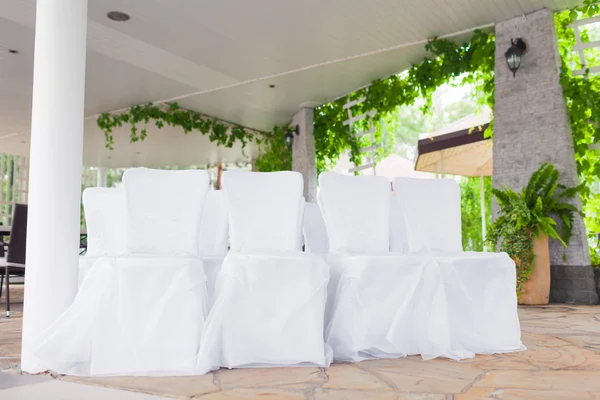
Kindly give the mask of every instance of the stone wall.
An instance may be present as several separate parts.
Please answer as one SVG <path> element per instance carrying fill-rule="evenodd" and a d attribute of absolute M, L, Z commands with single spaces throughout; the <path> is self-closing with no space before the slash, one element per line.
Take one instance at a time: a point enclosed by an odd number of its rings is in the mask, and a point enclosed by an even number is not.
<path fill-rule="evenodd" d="M 494 129 L 493 150 L 494 162 L 493 181 L 494 187 L 508 186 L 518 191 L 526 184 L 531 174 L 544 162 L 550 162 L 560 171 L 562 184 L 575 187 L 578 183 L 571 132 L 566 105 L 559 79 L 560 61 L 552 12 L 545 8 L 530 14 L 496 24 L 496 47 Z M 575 219 L 574 234 L 566 251 L 559 242 L 551 240 L 550 246 L 552 270 L 551 302 L 597 304 L 598 298 L 594 284 L 594 275 L 591 268 L 586 233 L 582 219 L 578 215 Z M 510 40 L 520 35 L 526 42 L 529 48 L 522 58 L 522 62 L 515 79 L 507 67 L 504 54 L 510 46 Z M 579 208 L 582 204 L 578 198 L 575 203 Z"/>
<path fill-rule="evenodd" d="M 316 202 L 317 190 L 317 181 L 316 158 L 314 136 L 313 117 L 314 113 L 313 109 L 302 109 L 293 116 L 292 126 L 299 125 L 299 135 L 294 135 L 294 139 L 292 151 L 292 170 L 297 171 L 302 173 L 304 178 L 304 196 L 307 202 Z"/>

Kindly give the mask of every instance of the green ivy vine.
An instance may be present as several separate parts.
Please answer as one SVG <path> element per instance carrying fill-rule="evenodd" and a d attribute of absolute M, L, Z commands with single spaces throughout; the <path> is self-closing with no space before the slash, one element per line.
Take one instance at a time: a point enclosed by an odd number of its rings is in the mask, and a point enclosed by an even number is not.
<path fill-rule="evenodd" d="M 581 193 L 586 226 L 590 239 L 600 232 L 600 222 L 597 218 L 600 214 L 600 193 L 594 189 L 600 178 L 600 152 L 589 147 L 600 142 L 600 75 L 591 75 L 587 73 L 583 75 L 575 76 L 572 71 L 585 68 L 589 71 L 590 67 L 600 65 L 600 58 L 597 52 L 590 51 L 586 53 L 587 65 L 583 66 L 574 48 L 576 43 L 574 29 L 569 26 L 578 19 L 591 18 L 600 14 L 600 8 L 597 0 L 585 0 L 582 6 L 554 14 L 557 33 L 559 51 L 562 62 L 560 79 L 568 109 L 575 153 L 575 159 L 580 180 L 584 184 Z M 600 265 L 600 246 L 596 245 L 590 248 L 593 265 Z M 580 30 L 582 42 L 592 42 L 588 30 Z"/>
<path fill-rule="evenodd" d="M 158 129 L 162 128 L 166 125 L 181 127 L 185 134 L 193 131 L 197 131 L 204 135 L 208 135 L 209 140 L 218 145 L 230 148 L 238 141 L 241 145 L 243 150 L 249 142 L 262 143 L 264 139 L 271 136 L 263 132 L 247 129 L 238 125 L 227 124 L 194 111 L 180 108 L 177 103 L 171 103 L 166 107 L 150 104 L 134 106 L 124 112 L 112 114 L 108 113 L 101 114 L 97 120 L 98 127 L 104 132 L 107 148 L 114 149 L 113 129 L 128 124 L 130 125 L 130 141 L 134 143 L 145 139 L 147 135 L 147 127 L 151 120 Z"/>
<path fill-rule="evenodd" d="M 431 39 L 426 46 L 431 55 L 401 74 L 373 82 L 368 88 L 362 89 L 336 101 L 315 108 L 314 127 L 315 147 L 318 171 L 332 167 L 343 152 L 349 150 L 351 161 L 358 164 L 361 160 L 360 148 L 369 145 L 367 137 L 356 138 L 352 130 L 367 130 L 367 119 L 358 122 L 353 126 L 343 125 L 348 116 L 344 105 L 349 101 L 364 97 L 365 101 L 353 107 L 353 115 L 377 109 L 373 122 L 378 128 L 375 134 L 375 140 L 380 142 L 381 136 L 380 122 L 400 106 L 413 104 L 419 98 L 429 99 L 437 88 L 458 78 L 464 83 L 476 84 L 479 92 L 478 103 L 493 106 L 494 83 L 493 79 L 495 46 L 493 34 L 477 30 L 468 42 L 458 44 L 447 39 Z M 152 122 L 159 128 L 168 125 L 181 127 L 185 133 L 198 131 L 205 135 L 215 144 L 230 147 L 238 141 L 244 148 L 249 141 L 261 145 L 261 155 L 256 161 L 256 168 L 261 171 L 270 171 L 291 169 L 291 152 L 284 146 L 283 137 L 286 127 L 276 127 L 270 132 L 251 131 L 240 126 L 228 126 L 214 119 L 193 111 L 180 108 L 176 102 L 165 107 L 149 104 L 132 107 L 126 111 L 114 114 L 104 113 L 97 120 L 98 127 L 105 133 L 106 147 L 112 149 L 114 145 L 113 129 L 127 124 L 131 126 L 130 141 L 135 142 L 146 139 L 147 125 Z M 378 156 L 382 156 L 386 149 L 381 149 Z M 427 102 L 424 107 L 426 111 L 431 104 Z"/>
<path fill-rule="evenodd" d="M 344 151 L 350 151 L 350 160 L 356 164 L 361 162 L 360 148 L 369 145 L 367 137 L 355 138 L 353 130 L 367 130 L 368 119 L 357 122 L 353 127 L 343 124 L 349 116 L 344 106 L 347 102 L 365 97 L 365 101 L 351 108 L 354 116 L 373 110 L 377 111 L 373 118 L 373 122 L 377 127 L 381 121 L 400 106 L 414 104 L 417 99 L 426 99 L 424 111 L 428 110 L 431 105 L 431 98 L 436 89 L 445 84 L 450 84 L 459 79 L 459 84 L 467 83 L 476 85 L 478 91 L 477 104 L 493 107 L 494 99 L 494 63 L 495 45 L 493 33 L 476 30 L 468 42 L 458 43 L 445 39 L 431 39 L 425 47 L 432 55 L 401 74 L 375 81 L 368 87 L 357 91 L 335 101 L 315 108 L 314 135 L 318 171 L 325 170 L 334 165 Z M 279 153 L 280 147 L 276 142 L 273 150 L 270 146 L 272 142 L 266 142 L 263 167 L 267 170 L 283 170 L 285 160 L 272 156 L 271 151 Z M 379 128 L 374 136 L 376 141 L 380 140 L 381 131 Z M 491 136 L 493 123 L 485 133 Z"/>

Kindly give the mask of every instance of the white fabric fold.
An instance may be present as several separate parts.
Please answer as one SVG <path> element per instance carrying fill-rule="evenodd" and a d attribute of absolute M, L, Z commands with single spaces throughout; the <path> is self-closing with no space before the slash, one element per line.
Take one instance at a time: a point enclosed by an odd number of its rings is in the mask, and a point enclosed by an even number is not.
<path fill-rule="evenodd" d="M 472 357 L 473 353 L 459 346 L 451 336 L 445 288 L 439 266 L 432 257 L 416 256 L 389 253 L 368 255 L 332 254 L 326 259 L 332 270 L 332 279 L 329 287 L 328 324 L 326 332 L 326 341 L 333 348 L 334 359 L 342 361 L 361 361 L 366 359 L 403 357 L 409 355 L 421 355 L 423 359 L 445 357 L 457 360 Z"/>
<path fill-rule="evenodd" d="M 446 295 L 448 301 L 449 319 L 453 341 L 463 348 L 478 354 L 488 354 L 521 351 L 526 349 L 521 340 L 521 332 L 517 309 L 516 282 L 516 270 L 514 261 L 505 253 L 457 252 L 455 253 L 430 253 L 431 257 L 435 260 L 443 277 Z"/>
<path fill-rule="evenodd" d="M 218 278 L 214 304 L 205 326 L 198 356 L 198 371 L 203 373 L 221 367 L 263 367 L 289 365 L 302 365 L 327 366 L 331 363 L 331 354 L 323 339 L 327 284 L 329 279 L 329 269 L 322 257 L 300 252 L 289 252 L 269 254 L 245 254 L 230 252 L 225 259 Z"/>
<path fill-rule="evenodd" d="M 206 280 L 201 259 L 192 257 L 166 257 L 137 255 L 118 257 L 100 257 L 86 274 L 73 304 L 49 327 L 36 347 L 36 354 L 49 369 L 63 374 L 85 376 L 122 375 L 187 375 L 196 373 L 196 357 L 206 314 Z"/>

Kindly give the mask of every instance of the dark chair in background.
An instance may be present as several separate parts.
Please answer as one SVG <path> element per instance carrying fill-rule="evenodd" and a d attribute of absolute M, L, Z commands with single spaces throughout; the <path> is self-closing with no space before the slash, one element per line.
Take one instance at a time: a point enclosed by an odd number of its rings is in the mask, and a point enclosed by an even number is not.
<path fill-rule="evenodd" d="M 23 204 L 15 204 L 13 212 L 13 217 L 10 235 L 10 239 L 8 243 L 2 242 L 2 246 L 8 247 L 6 258 L 0 259 L 0 298 L 2 294 L 3 281 L 6 279 L 6 316 L 10 317 L 10 275 L 15 276 L 24 277 L 25 273 L 26 242 L 27 232 L 27 205 Z"/>

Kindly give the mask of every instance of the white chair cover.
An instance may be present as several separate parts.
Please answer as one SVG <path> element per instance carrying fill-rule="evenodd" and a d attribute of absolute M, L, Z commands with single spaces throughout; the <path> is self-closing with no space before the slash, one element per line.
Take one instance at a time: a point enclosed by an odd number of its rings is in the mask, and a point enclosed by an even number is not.
<path fill-rule="evenodd" d="M 126 253 L 127 233 L 127 218 L 125 192 L 120 188 L 110 188 L 94 187 L 84 189 L 82 197 L 87 233 L 87 250 L 86 255 L 90 257 L 107 256 L 117 256 Z"/>
<path fill-rule="evenodd" d="M 338 235 L 336 247 L 345 251 L 330 254 L 327 259 L 331 272 L 327 318 L 326 341 L 333 348 L 334 358 L 343 361 L 359 361 L 372 358 L 399 357 L 417 353 L 426 359 L 442 356 L 457 359 L 471 356 L 452 343 L 447 318 L 446 302 L 440 275 L 431 258 L 389 253 L 390 185 L 386 178 L 372 177 L 341 177 L 322 174 L 320 179 L 321 187 L 321 202 L 331 242 L 334 234 Z M 385 247 L 373 242 L 368 247 L 360 243 L 369 243 L 372 236 L 384 241 Z"/>
<path fill-rule="evenodd" d="M 317 254 L 327 254 L 329 251 L 329 241 L 327 233 L 327 229 L 319 206 L 315 203 L 305 203 L 304 214 L 303 232 L 304 236 L 305 250 L 307 252 Z"/>
<path fill-rule="evenodd" d="M 118 256 L 126 253 L 127 233 L 127 218 L 125 192 L 120 188 L 110 188 L 94 187 L 83 190 L 82 200 L 86 222 L 87 238 L 87 253 L 79 258 L 79 284 L 80 286 L 85 276 L 99 256 Z"/>
<path fill-rule="evenodd" d="M 405 178 L 396 178 L 393 182 L 397 200 L 401 206 L 408 235 L 409 251 L 423 254 L 427 253 L 434 261 L 443 279 L 447 302 L 452 341 L 461 348 L 473 353 L 497 353 L 523 350 L 520 327 L 517 313 L 516 280 L 515 264 L 506 253 L 489 253 L 463 252 L 461 242 L 461 223 L 460 190 L 458 184 L 451 179 L 425 180 Z"/>
<path fill-rule="evenodd" d="M 209 177 L 207 172 L 202 170 L 157 170 L 145 168 L 134 168 L 126 171 L 123 176 L 123 181 L 127 198 L 128 230 L 128 249 L 130 253 L 195 256 L 199 256 L 199 230 L 202 211 L 209 186 Z"/>
<path fill-rule="evenodd" d="M 390 196 L 390 183 L 385 177 L 347 176 L 331 172 L 324 172 L 319 177 L 320 186 L 319 203 L 328 229 L 330 252 L 350 252 L 360 253 L 369 252 L 373 253 L 384 252 L 389 252 Z"/>
<path fill-rule="evenodd" d="M 406 230 L 408 247 L 408 252 L 412 253 L 436 251 L 447 252 L 462 252 L 461 202 L 460 195 L 460 188 L 457 182 L 451 179 L 434 179 L 395 178 L 393 182 L 395 196 L 392 198 L 400 205 L 399 218 L 403 218 Z"/>
<path fill-rule="evenodd" d="M 200 240 L 199 244 L 204 266 L 204 270 L 207 277 L 207 288 L 209 304 L 212 304 L 217 276 L 221 268 L 223 260 L 227 253 L 228 249 L 228 224 L 229 210 L 227 197 L 223 191 L 220 190 L 216 191 L 209 191 L 206 200 L 202 215 L 200 226 Z"/>
<path fill-rule="evenodd" d="M 323 339 L 324 322 L 323 317 L 326 300 L 326 289 L 328 278 L 328 267 L 321 257 L 299 251 L 303 202 L 302 193 L 303 180 L 300 174 L 293 172 L 263 173 L 227 171 L 223 175 L 223 186 L 229 200 L 230 212 L 231 250 L 226 257 L 217 281 L 215 301 L 206 323 L 198 357 L 198 370 L 204 372 L 221 367 L 252 367 L 307 364 L 321 366 L 328 366 L 331 358 Z"/>
<path fill-rule="evenodd" d="M 223 175 L 223 186 L 229 200 L 230 208 L 230 231 L 231 251 L 242 252 L 280 252 L 300 250 L 302 239 L 303 191 L 303 179 L 300 173 L 287 171 L 270 173 L 266 173 L 238 171 L 227 171 Z"/>
<path fill-rule="evenodd" d="M 64 374 L 90 376 L 111 375 L 184 375 L 196 373 L 197 352 L 207 310 L 206 281 L 201 258 L 193 255 L 180 255 L 198 251 L 198 226 L 193 227 L 190 220 L 199 225 L 204 199 L 208 190 L 208 181 L 205 172 L 136 170 L 126 172 L 125 187 L 130 228 L 128 237 L 134 244 L 130 249 L 159 254 L 131 254 L 115 257 L 99 257 L 87 274 L 72 305 L 42 334 L 35 353 L 47 368 Z M 141 233 L 141 226 L 155 230 L 151 233 Z M 177 199 L 170 208 L 167 203 L 170 197 Z M 182 222 L 182 226 L 174 227 L 173 221 Z M 158 239 L 161 234 L 167 238 L 163 241 Z"/>

